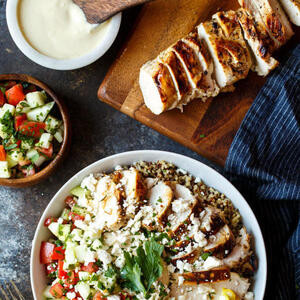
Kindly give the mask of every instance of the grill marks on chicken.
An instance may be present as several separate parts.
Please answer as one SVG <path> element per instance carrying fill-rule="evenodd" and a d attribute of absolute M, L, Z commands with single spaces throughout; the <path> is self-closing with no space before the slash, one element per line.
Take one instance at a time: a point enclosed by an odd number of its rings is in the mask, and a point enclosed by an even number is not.
<path fill-rule="evenodd" d="M 209 48 L 214 61 L 216 81 L 221 88 L 232 84 L 241 79 L 245 78 L 247 75 L 252 63 L 249 51 L 243 38 L 241 30 L 234 11 L 227 12 L 220 12 L 214 15 L 211 21 L 202 23 L 198 28 L 198 35 L 205 40 Z"/>
<path fill-rule="evenodd" d="M 246 9 L 239 9 L 237 12 L 239 22 L 242 28 L 244 36 L 248 44 L 252 51 L 255 60 L 255 64 L 253 64 L 252 69 L 258 73 L 258 75 L 265 76 L 279 64 L 271 55 L 274 50 L 274 41 L 270 37 L 267 32 L 262 23 L 256 22 Z"/>
<path fill-rule="evenodd" d="M 165 111 L 175 108 L 181 109 L 192 100 L 198 98 L 204 101 L 208 98 L 217 96 L 221 92 L 229 92 L 234 90 L 233 84 L 237 81 L 246 77 L 250 68 L 261 76 L 265 76 L 279 64 L 272 56 L 273 52 L 288 41 L 294 33 L 285 14 L 277 0 L 238 0 L 242 8 L 236 11 L 219 12 L 212 16 L 212 20 L 202 23 L 187 36 L 177 42 L 153 60 L 143 65 L 140 71 L 139 82 L 146 106 L 155 114 L 159 114 Z M 290 18 L 296 25 L 300 25 L 300 5 L 299 0 L 280 0 Z"/>

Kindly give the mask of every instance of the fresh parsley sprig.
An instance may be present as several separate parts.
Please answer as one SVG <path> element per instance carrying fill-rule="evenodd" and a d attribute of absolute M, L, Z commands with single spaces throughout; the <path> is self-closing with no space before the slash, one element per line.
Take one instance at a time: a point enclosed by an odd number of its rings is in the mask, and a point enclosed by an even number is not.
<path fill-rule="evenodd" d="M 137 250 L 137 255 L 135 256 L 130 255 L 128 252 L 124 252 L 125 261 L 125 265 L 121 271 L 121 277 L 124 281 L 124 285 L 129 289 L 136 292 L 143 293 L 146 297 L 150 290 L 153 283 L 161 276 L 163 269 L 162 261 L 161 256 L 164 250 L 164 246 L 160 244 L 153 237 L 144 243 L 144 246 L 140 246 Z"/>

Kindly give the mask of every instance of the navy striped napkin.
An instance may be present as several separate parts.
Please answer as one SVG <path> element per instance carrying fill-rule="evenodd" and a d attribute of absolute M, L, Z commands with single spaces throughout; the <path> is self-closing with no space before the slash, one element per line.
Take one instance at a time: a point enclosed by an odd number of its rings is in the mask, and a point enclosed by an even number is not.
<path fill-rule="evenodd" d="M 300 166 L 300 46 L 299 44 L 286 61 L 270 76 L 248 112 L 231 146 L 225 167 L 228 176 L 246 198 L 257 217 L 263 232 L 267 250 L 268 264 L 268 279 L 265 299 L 300 299 Z"/>

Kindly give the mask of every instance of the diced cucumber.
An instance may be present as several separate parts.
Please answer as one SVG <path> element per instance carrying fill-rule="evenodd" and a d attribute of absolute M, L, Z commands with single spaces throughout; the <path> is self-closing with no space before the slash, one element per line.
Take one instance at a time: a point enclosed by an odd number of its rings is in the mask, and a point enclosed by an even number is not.
<path fill-rule="evenodd" d="M 23 153 L 20 149 L 13 149 L 7 153 L 7 159 L 9 168 L 12 168 L 17 165 L 21 162 L 25 160 L 25 157 Z"/>
<path fill-rule="evenodd" d="M 87 249 L 86 245 L 80 245 L 76 247 L 75 248 L 75 254 L 78 261 L 78 262 L 83 263 L 84 263 L 85 259 L 87 255 Z"/>
<path fill-rule="evenodd" d="M 32 149 L 28 151 L 26 155 L 27 159 L 28 159 L 33 162 L 36 166 L 41 166 L 46 160 L 45 156 L 41 155 L 36 149 Z"/>
<path fill-rule="evenodd" d="M 59 226 L 60 224 L 56 222 L 52 222 L 48 227 L 48 229 L 52 232 L 53 236 L 54 234 L 57 238 L 59 234 L 58 235 L 59 230 Z"/>
<path fill-rule="evenodd" d="M 68 236 L 71 231 L 71 225 L 69 224 L 59 224 L 58 238 L 62 241 L 65 241 L 66 240 Z"/>
<path fill-rule="evenodd" d="M 77 228 L 76 228 L 72 230 L 71 235 L 72 236 L 72 240 L 76 241 L 80 241 L 82 240 L 83 232 L 83 231 Z"/>
<path fill-rule="evenodd" d="M 10 170 L 8 166 L 8 162 L 6 161 L 0 161 L 0 178 L 10 178 L 11 175 Z"/>
<path fill-rule="evenodd" d="M 47 100 L 47 96 L 45 92 L 36 91 L 34 92 L 29 93 L 26 95 L 26 99 L 30 107 L 33 108 L 44 105 L 46 100 Z"/>
<path fill-rule="evenodd" d="M 36 145 L 36 146 L 48 149 L 50 146 L 51 141 L 53 140 L 53 136 L 49 133 L 43 133 L 40 138 L 39 142 Z"/>
<path fill-rule="evenodd" d="M 74 250 L 74 247 L 66 247 L 65 256 L 65 263 L 68 265 L 72 265 L 77 263 L 77 261 Z"/>
<path fill-rule="evenodd" d="M 43 293 L 44 300 L 45 299 L 57 299 L 55 298 L 54 298 L 50 292 L 51 286 L 47 286 Z"/>
<path fill-rule="evenodd" d="M 99 239 L 95 239 L 97 240 L 94 240 L 91 246 L 92 249 L 96 251 L 97 250 L 101 249 L 103 245 L 101 241 Z"/>
<path fill-rule="evenodd" d="M 79 281 L 80 280 L 88 280 L 90 276 L 89 272 L 80 271 L 81 272 L 78 272 Z"/>
<path fill-rule="evenodd" d="M 29 138 L 22 140 L 21 143 L 21 148 L 25 150 L 29 150 L 33 147 L 34 143 L 34 140 Z"/>
<path fill-rule="evenodd" d="M 52 102 L 50 102 L 44 105 L 33 109 L 27 113 L 27 116 L 28 120 L 39 122 L 44 122 L 47 116 L 53 107 L 55 103 L 54 101 Z"/>
<path fill-rule="evenodd" d="M 99 239 L 101 236 L 102 232 L 99 230 L 96 232 L 95 232 L 92 230 L 88 229 L 85 231 L 83 236 L 85 240 L 89 240 L 91 244 L 95 239 Z"/>
<path fill-rule="evenodd" d="M 83 299 L 87 299 L 89 296 L 90 292 L 90 288 L 89 284 L 81 281 L 82 282 L 77 283 L 76 288 L 80 295 Z"/>
<path fill-rule="evenodd" d="M 29 105 L 27 101 L 22 101 L 18 103 L 16 107 L 16 112 L 19 113 L 25 113 L 29 112 L 32 108 Z"/>
<path fill-rule="evenodd" d="M 85 190 L 85 189 L 80 186 L 76 186 L 78 187 L 73 188 L 70 193 L 75 196 L 79 198 L 82 197 L 84 197 L 86 191 Z"/>
<path fill-rule="evenodd" d="M 72 208 L 72 212 L 73 212 L 79 215 L 84 216 L 86 213 L 86 209 L 77 205 L 74 205 Z"/>
<path fill-rule="evenodd" d="M 7 111 L 9 111 L 13 117 L 15 114 L 15 106 L 5 103 L 2 107 L 0 111 L 0 118 L 2 118 Z"/>
<path fill-rule="evenodd" d="M 54 117 L 50 115 L 49 114 L 45 121 L 46 127 L 46 131 L 52 134 L 56 134 L 54 133 L 61 127 L 62 123 L 63 122 Z"/>
<path fill-rule="evenodd" d="M 62 218 L 65 220 L 69 220 L 69 216 L 70 210 L 66 208 L 65 208 L 62 213 L 61 215 L 61 219 Z"/>
<path fill-rule="evenodd" d="M 60 128 L 55 132 L 54 136 L 56 140 L 60 143 L 62 143 L 64 134 L 64 130 L 61 128 Z"/>

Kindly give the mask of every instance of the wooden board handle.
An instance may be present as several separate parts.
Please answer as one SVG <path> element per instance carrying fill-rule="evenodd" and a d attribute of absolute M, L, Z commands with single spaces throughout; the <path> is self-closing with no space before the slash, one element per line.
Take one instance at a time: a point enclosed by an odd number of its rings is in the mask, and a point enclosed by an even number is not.
<path fill-rule="evenodd" d="M 86 16 L 88 22 L 93 24 L 100 23 L 108 19 L 112 16 L 128 8 L 148 2 L 153 0 L 73 0 L 73 2 L 79 6 L 84 12 Z"/>

